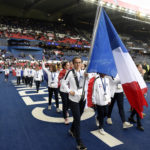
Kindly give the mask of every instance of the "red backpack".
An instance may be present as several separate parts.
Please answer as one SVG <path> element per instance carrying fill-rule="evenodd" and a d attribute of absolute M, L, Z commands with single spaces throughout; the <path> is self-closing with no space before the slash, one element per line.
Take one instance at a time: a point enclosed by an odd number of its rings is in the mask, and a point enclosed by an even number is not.
<path fill-rule="evenodd" d="M 13 76 L 16 76 L 16 73 L 15 69 L 12 69 L 12 72 Z"/>
<path fill-rule="evenodd" d="M 92 77 L 89 81 L 88 85 L 87 98 L 87 106 L 90 107 L 94 106 L 94 104 L 92 102 L 92 97 L 93 89 L 95 81 L 97 78 L 98 77 Z"/>

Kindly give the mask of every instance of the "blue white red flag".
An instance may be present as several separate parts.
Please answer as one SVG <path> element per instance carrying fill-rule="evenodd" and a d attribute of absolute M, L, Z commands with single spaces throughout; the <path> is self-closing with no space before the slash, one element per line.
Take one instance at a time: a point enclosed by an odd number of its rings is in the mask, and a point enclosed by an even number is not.
<path fill-rule="evenodd" d="M 87 72 L 93 72 L 102 73 L 111 76 L 115 77 L 118 72 L 121 82 L 121 83 L 127 98 L 132 108 L 133 108 L 137 111 L 141 118 L 142 118 L 143 106 L 148 106 L 148 105 L 144 97 L 144 95 L 147 91 L 147 87 L 145 82 L 143 79 L 131 57 L 126 48 L 115 29 L 109 18 L 104 10 L 105 9 L 102 9 L 97 28 L 97 32 L 96 33 L 92 52 L 88 67 Z"/>

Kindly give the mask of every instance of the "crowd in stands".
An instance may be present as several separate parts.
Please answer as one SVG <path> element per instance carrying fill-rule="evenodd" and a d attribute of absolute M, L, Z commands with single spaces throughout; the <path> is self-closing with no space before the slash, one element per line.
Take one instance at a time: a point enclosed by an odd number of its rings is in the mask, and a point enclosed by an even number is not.
<path fill-rule="evenodd" d="M 150 50 L 150 40 L 146 38 L 140 39 L 137 38 L 130 35 L 120 35 L 120 36 L 123 41 L 123 42 L 129 51 L 130 50 L 135 50 L 146 51 Z"/>
<path fill-rule="evenodd" d="M 82 60 L 87 61 L 88 59 L 87 60 L 88 55 L 88 51 L 86 50 L 81 51 L 77 50 L 63 50 L 59 51 L 56 49 L 54 49 L 50 51 L 49 50 L 45 50 L 43 51 L 44 55 L 47 59 L 54 60 L 60 60 L 58 61 L 66 60 L 70 60 L 68 61 L 72 60 L 73 57 L 77 56 L 81 56 L 82 58 Z"/>
<path fill-rule="evenodd" d="M 73 30 L 74 29 L 63 24 L 49 23 L 49 22 L 33 20 L 34 19 L 23 19 L 11 17 L 0 17 L 0 37 L 3 38 L 14 38 L 21 39 L 38 40 L 50 42 L 64 43 L 69 44 L 85 45 L 89 45 L 89 42 L 83 37 L 78 35 L 80 35 L 80 34 L 75 32 L 77 31 Z"/>
<path fill-rule="evenodd" d="M 30 19 L 26 19 L 14 17 L 2 17 L 1 15 L 0 20 L 0 38 L 2 42 L 0 42 L 0 46 L 6 45 L 6 41 L 2 40 L 4 39 L 9 40 L 7 39 L 13 38 L 20 39 L 35 40 L 42 41 L 36 44 L 32 44 L 35 46 L 39 46 L 43 48 L 45 57 L 47 57 L 47 59 L 63 61 L 61 60 L 70 60 L 75 56 L 76 56 L 80 55 L 84 61 L 88 59 L 88 54 L 90 47 L 90 42 L 92 33 L 89 32 L 91 31 L 85 31 L 82 29 L 80 30 L 75 27 L 68 26 L 63 23 L 53 23 L 45 21 Z M 149 60 L 148 53 L 150 49 L 150 40 L 146 39 L 142 40 L 131 36 L 132 35 L 120 35 L 120 36 L 131 55 L 135 60 L 135 62 L 143 62 L 143 55 L 145 59 L 150 64 Z M 5 58 L 11 59 L 14 57 L 8 53 L 5 52 L 3 55 L 1 52 L 0 57 L 1 57 L 5 55 Z M 57 54 L 53 52 L 61 50 L 62 54 Z M 19 58 L 24 59 L 25 59 L 23 55 Z M 25 44 L 31 46 L 33 45 L 31 44 Z"/>
<path fill-rule="evenodd" d="M 84 38 L 80 33 L 80 29 L 79 31 L 74 29 L 73 27 L 67 26 L 65 24 L 51 23 L 45 21 L 41 21 L 30 19 L 23 19 L 11 17 L 0 17 L 0 38 L 16 38 L 21 39 L 38 40 L 50 42 L 64 43 L 68 44 L 83 45 L 90 45 L 91 35 L 93 33 L 87 33 L 89 32 L 82 31 L 82 33 L 84 36 Z M 121 34 L 121 37 L 127 48 L 132 49 L 137 49 L 135 48 L 142 49 L 146 49 L 144 50 L 150 49 L 150 41 L 148 40 L 145 41 L 134 38 L 133 37 L 128 35 L 122 36 Z M 85 35 L 87 37 L 88 37 L 89 40 L 85 39 Z"/>

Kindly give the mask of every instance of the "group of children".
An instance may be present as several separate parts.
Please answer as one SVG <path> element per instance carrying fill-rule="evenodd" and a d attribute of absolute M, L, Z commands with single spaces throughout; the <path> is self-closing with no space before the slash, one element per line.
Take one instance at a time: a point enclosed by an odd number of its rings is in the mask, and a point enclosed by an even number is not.
<path fill-rule="evenodd" d="M 69 116 L 68 109 L 71 108 L 72 113 L 74 121 L 71 128 L 69 132 L 72 136 L 76 137 L 77 143 L 77 149 L 87 149 L 82 143 L 79 139 L 80 135 L 79 128 L 80 116 L 81 116 L 86 105 L 81 105 L 84 107 L 77 113 L 78 106 L 78 102 L 80 108 L 80 97 L 86 92 L 85 99 L 89 99 L 88 98 L 87 94 L 90 90 L 88 85 L 91 78 L 95 77 L 92 89 L 92 101 L 96 114 L 96 125 L 98 126 L 100 134 L 105 135 L 106 133 L 104 130 L 104 118 L 107 117 L 106 124 L 113 124 L 111 117 L 113 106 L 117 100 L 117 105 L 119 110 L 119 114 L 121 119 L 123 128 L 128 128 L 134 125 L 128 122 L 136 123 L 136 122 L 133 118 L 133 114 L 129 118 L 129 122 L 126 121 L 124 109 L 124 95 L 120 80 L 118 75 L 114 78 L 113 78 L 101 73 L 88 73 L 90 74 L 85 73 L 85 65 L 82 65 L 81 61 L 82 60 L 78 57 L 73 60 L 73 64 L 67 61 L 62 63 L 62 69 L 55 64 L 47 65 L 49 67 L 45 67 L 46 61 L 42 61 L 42 65 L 41 69 L 37 64 L 33 69 L 33 66 L 27 66 L 25 67 L 17 66 L 15 70 L 17 81 L 17 85 L 19 85 L 21 78 L 23 83 L 32 87 L 33 81 L 35 81 L 36 89 L 38 93 L 39 91 L 40 84 L 44 77 L 44 73 L 47 77 L 48 93 L 49 101 L 48 105 L 48 109 L 51 110 L 51 103 L 53 95 L 54 94 L 56 105 L 56 112 L 60 113 L 59 104 L 59 100 L 58 95 L 60 94 L 62 100 L 63 108 L 63 116 L 65 124 L 69 124 Z M 145 131 L 141 124 L 139 117 L 138 116 L 137 123 L 137 128 L 142 131 Z M 8 80 L 9 70 L 6 66 L 5 71 L 5 80 Z M 84 92 L 83 91 L 84 88 Z"/>

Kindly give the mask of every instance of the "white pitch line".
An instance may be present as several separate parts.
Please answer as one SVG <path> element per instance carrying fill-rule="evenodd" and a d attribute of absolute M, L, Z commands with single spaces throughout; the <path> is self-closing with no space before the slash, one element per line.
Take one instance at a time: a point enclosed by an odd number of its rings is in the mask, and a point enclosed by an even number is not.
<path fill-rule="evenodd" d="M 43 112 L 45 108 L 43 107 L 35 107 L 32 111 L 32 113 L 33 117 L 39 120 L 47 122 L 56 123 L 64 123 L 64 119 L 62 116 L 61 118 L 59 117 L 47 116 L 49 115 L 44 114 L 44 112 Z M 84 112 L 81 118 L 81 120 L 85 120 L 91 118 L 93 115 L 94 117 L 95 112 L 89 108 L 89 110 Z M 71 117 L 68 118 L 70 123 L 71 122 L 73 121 L 73 118 Z M 49 111 L 51 111 L 50 109 Z"/>
<path fill-rule="evenodd" d="M 40 89 L 38 93 L 36 93 L 36 91 L 36 89 L 31 89 L 29 90 L 23 90 L 25 91 L 22 90 L 18 91 L 19 95 L 22 96 L 37 95 L 39 95 L 48 94 L 48 92 L 44 92 L 48 90 L 46 89 Z M 35 93 L 25 93 L 28 92 L 32 92 L 30 91 L 34 92 L 35 92 Z"/>
<path fill-rule="evenodd" d="M 22 97 L 22 98 L 26 105 L 31 105 L 44 104 L 48 103 L 48 97 L 44 97 L 45 100 L 43 101 L 44 100 L 40 101 L 42 100 L 36 101 L 34 101 L 28 96 L 24 97 Z M 52 99 L 52 103 L 56 102 L 54 101 L 56 100 Z M 62 110 L 62 105 L 60 109 Z"/>
<path fill-rule="evenodd" d="M 48 103 L 48 100 L 46 98 L 45 101 L 34 101 L 28 96 L 25 97 L 22 97 L 22 98 L 26 105 L 32 105 L 43 104 Z"/>
<path fill-rule="evenodd" d="M 91 133 L 99 139 L 101 140 L 106 144 L 111 147 L 113 147 L 123 144 L 123 142 L 114 137 L 106 132 L 106 134 L 105 135 L 101 135 L 99 131 L 100 130 L 94 130 L 96 131 L 91 131 Z"/>
<path fill-rule="evenodd" d="M 23 85 L 18 85 L 14 84 L 15 87 L 18 88 L 22 87 L 26 87 L 26 85 L 22 84 Z"/>
<path fill-rule="evenodd" d="M 31 90 L 29 89 L 33 90 L 34 89 L 35 91 L 36 87 L 34 85 L 32 88 L 28 87 L 20 87 L 15 90 L 19 90 L 17 91 L 21 90 Z M 44 89 L 42 88 L 48 89 L 45 87 L 41 87 L 38 89 Z"/>

